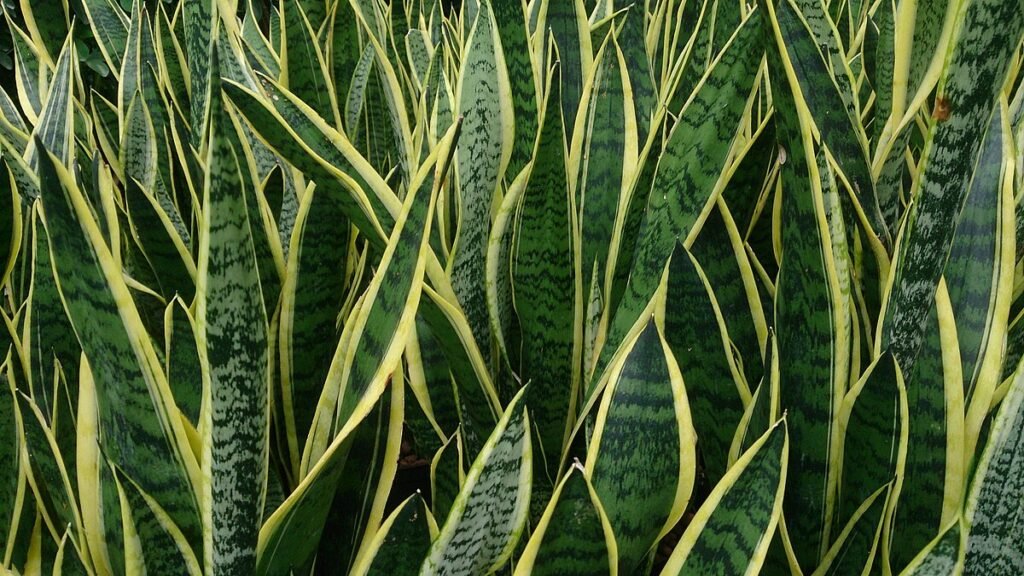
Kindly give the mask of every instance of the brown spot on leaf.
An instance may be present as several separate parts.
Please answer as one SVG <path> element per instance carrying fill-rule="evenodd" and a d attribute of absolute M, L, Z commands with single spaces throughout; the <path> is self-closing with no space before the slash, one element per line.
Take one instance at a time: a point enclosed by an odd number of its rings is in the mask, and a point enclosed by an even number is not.
<path fill-rule="evenodd" d="M 950 117 L 951 111 L 951 106 L 948 100 L 938 96 L 936 99 L 932 117 L 939 122 L 944 122 Z"/>

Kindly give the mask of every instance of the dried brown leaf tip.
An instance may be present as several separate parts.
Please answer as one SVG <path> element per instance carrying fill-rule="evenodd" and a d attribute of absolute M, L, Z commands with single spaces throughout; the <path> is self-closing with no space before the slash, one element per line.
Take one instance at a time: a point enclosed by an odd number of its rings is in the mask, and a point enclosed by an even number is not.
<path fill-rule="evenodd" d="M 933 111 L 932 117 L 939 122 L 944 122 L 950 117 L 951 111 L 951 106 L 948 100 L 941 97 L 937 97 Z"/>

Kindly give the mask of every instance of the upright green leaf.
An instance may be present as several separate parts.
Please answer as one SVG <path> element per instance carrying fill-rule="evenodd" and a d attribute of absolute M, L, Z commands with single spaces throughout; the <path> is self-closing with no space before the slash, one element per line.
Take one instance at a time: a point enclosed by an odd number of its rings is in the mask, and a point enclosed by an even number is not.
<path fill-rule="evenodd" d="M 907 395 L 902 372 L 891 354 L 883 353 L 865 372 L 861 379 L 846 395 L 840 415 L 839 432 L 844 436 L 842 477 L 840 492 L 842 499 L 838 506 L 837 524 L 845 527 L 856 511 L 878 488 L 897 478 L 894 490 L 897 495 L 904 472 L 909 426 Z M 887 545 L 882 548 L 887 552 Z"/>
<path fill-rule="evenodd" d="M 676 243 L 682 240 L 689 246 L 713 205 L 717 192 L 718 182 L 745 108 L 762 54 L 761 41 L 755 19 L 748 18 L 734 35 L 723 53 L 707 73 L 673 129 L 657 165 L 642 226 L 639 233 L 626 290 L 612 321 L 588 390 L 588 396 L 624 337 L 652 296 Z"/>
<path fill-rule="evenodd" d="M 299 485 L 279 508 L 264 523 L 259 536 L 256 573 L 273 575 L 309 565 L 316 551 L 355 430 L 379 401 L 404 347 L 418 306 L 436 190 L 423 190 L 418 185 L 408 195 L 378 269 L 354 315 L 348 320 L 341 341 L 349 346 L 339 346 L 313 423 L 314 431 L 307 443 L 302 464 L 304 475 Z M 391 409 L 401 412 L 404 402 L 401 383 L 391 382 Z M 436 159 L 436 155 L 418 175 L 417 181 L 422 184 Z M 454 136 L 452 132 L 445 148 L 450 149 Z M 388 293 L 380 292 L 382 284 L 390 287 Z M 303 530 L 295 530 L 293 522 L 301 523 Z M 353 331 L 359 339 L 353 342 Z"/>
<path fill-rule="evenodd" d="M 329 72 L 314 30 L 311 25 L 301 1 L 284 1 L 283 5 L 282 38 L 279 52 L 281 63 L 280 80 L 282 84 L 316 111 L 324 119 L 336 126 L 340 126 L 340 117 L 333 87 L 330 83 Z M 315 0 L 322 4 L 324 0 Z"/>
<path fill-rule="evenodd" d="M 814 573 L 821 576 L 858 575 L 873 571 L 885 571 L 887 563 L 878 550 L 887 548 L 880 543 L 887 512 L 890 506 L 891 483 L 877 490 L 856 509 Z"/>
<path fill-rule="evenodd" d="M 445 522 L 420 568 L 419 575 L 461 575 L 490 574 L 501 568 L 510 558 L 525 525 L 531 493 L 532 455 L 530 423 L 523 396 L 531 389 L 524 387 L 511 402 L 472 466 Z"/>
<path fill-rule="evenodd" d="M 90 364 L 95 383 L 102 443 L 106 454 L 165 510 L 194 548 L 202 542 L 196 490 L 199 473 L 198 464 L 187 445 L 166 379 L 119 268 L 110 253 L 82 193 L 65 168 L 50 153 L 40 153 L 40 167 L 45 213 L 59 289 L 76 334 Z M 46 150 L 37 138 L 36 145 Z"/>
<path fill-rule="evenodd" d="M 675 247 L 668 269 L 665 318 L 665 337 L 679 366 L 686 385 L 694 427 L 698 435 L 704 471 L 713 484 L 726 473 L 728 456 L 734 433 L 743 415 L 745 402 L 749 401 L 750 393 L 734 369 L 731 346 L 717 302 L 703 270 L 693 256 L 680 243 Z"/>
<path fill-rule="evenodd" d="M 1011 57 L 1024 29 L 1024 12 L 1018 4 L 988 0 L 977 0 L 966 5 L 954 33 L 955 43 L 946 57 L 936 99 L 950 114 L 931 119 L 928 136 L 919 166 L 920 178 L 916 181 L 912 195 L 918 201 L 911 205 L 900 239 L 885 301 L 883 326 L 881 332 L 882 345 L 889 345 L 901 367 L 910 369 L 921 345 L 929 303 L 944 267 L 969 188 L 971 172 Z"/>
<path fill-rule="evenodd" d="M 53 384 L 58 368 L 71 383 L 76 384 L 78 377 L 78 364 L 81 348 L 62 304 L 51 259 L 51 243 L 39 209 L 33 209 L 31 222 L 32 254 L 32 281 L 25 316 L 27 330 L 22 343 L 26 349 L 31 377 L 27 387 L 45 414 L 52 414 L 55 407 L 53 395 Z"/>
<path fill-rule="evenodd" d="M 508 76 L 515 124 L 514 129 L 514 138 L 507 171 L 509 175 L 516 176 L 529 161 L 538 127 L 538 92 L 534 77 L 531 56 L 530 40 L 526 25 L 526 14 L 521 0 L 510 0 L 494 2 L 492 7 L 499 30 Z"/>
<path fill-rule="evenodd" d="M 695 439 L 682 378 L 671 351 L 652 318 L 630 347 L 626 356 L 615 366 L 603 395 L 590 444 L 586 468 L 598 496 L 603 504 L 617 541 L 619 573 L 627 574 L 639 569 L 651 548 L 681 518 L 694 483 Z"/>
<path fill-rule="evenodd" d="M 561 73 L 559 77 L 560 85 L 562 114 L 565 119 L 567 140 L 571 141 L 577 113 L 581 105 L 584 85 L 593 65 L 593 56 L 586 10 L 582 0 L 550 0 L 543 2 L 542 9 L 546 28 L 540 39 L 546 46 L 549 33 L 557 46 L 557 53 L 547 53 L 544 62 L 548 65 L 556 61 L 560 62 Z"/>
<path fill-rule="evenodd" d="M 961 550 L 963 545 L 961 522 L 958 520 L 937 537 L 924 549 L 914 559 L 902 574 L 906 576 L 919 575 L 953 576 L 963 569 Z"/>
<path fill-rule="evenodd" d="M 179 16 L 184 24 L 184 36 L 190 82 L 190 100 L 191 142 L 197 149 L 204 140 L 207 119 L 209 115 L 207 111 L 210 94 L 210 63 L 214 29 L 217 16 L 217 3 L 213 0 L 196 0 L 182 4 L 182 11 Z"/>
<path fill-rule="evenodd" d="M 350 236 L 344 215 L 326 192 L 314 188 L 306 192 L 302 199 L 293 231 L 281 309 L 279 344 L 284 415 L 290 443 L 289 448 L 296 460 L 293 464 L 297 469 L 298 458 L 307 435 L 338 338 L 337 319 L 342 310 L 346 281 L 343 271 L 347 264 Z"/>
<path fill-rule="evenodd" d="M 786 151 L 786 163 L 782 166 L 781 229 L 782 253 L 775 294 L 775 320 L 778 339 L 782 410 L 787 411 L 792 453 L 784 508 L 788 533 L 800 565 L 809 568 L 817 564 L 828 543 L 826 539 L 833 505 L 835 469 L 830 448 L 834 415 L 838 409 L 847 374 L 836 374 L 848 351 L 845 332 L 836 328 L 842 311 L 840 289 L 816 156 L 807 119 L 800 114 L 792 95 L 786 90 L 773 91 L 777 134 L 780 146 Z M 769 68 L 773 78 L 787 78 L 787 70 L 779 55 L 786 50 L 774 8 L 767 4 L 763 17 L 769 49 Z M 789 77 L 790 89 L 797 90 L 795 78 Z"/>
<path fill-rule="evenodd" d="M 438 529 L 435 521 L 423 498 L 418 494 L 414 494 L 401 503 L 384 522 L 374 537 L 371 546 L 371 551 L 367 553 L 367 561 L 353 569 L 353 574 L 359 576 L 415 576 L 418 572 L 421 559 L 425 557 L 429 550 L 431 542 L 437 535 Z"/>
<path fill-rule="evenodd" d="M 219 67 L 215 56 L 210 72 L 217 75 L 211 84 L 209 129 L 210 139 L 207 149 L 196 295 L 197 344 L 208 366 L 204 373 L 202 425 L 203 437 L 204 564 L 207 572 L 217 574 L 253 572 L 256 561 L 255 551 L 262 512 L 259 497 L 266 483 L 269 415 L 268 400 L 268 323 L 263 303 L 247 203 L 254 200 L 254 192 L 244 187 L 237 155 L 226 132 L 233 129 L 220 95 Z"/>
<path fill-rule="evenodd" d="M 518 222 L 511 274 L 513 296 L 522 334 L 520 376 L 523 382 L 531 382 L 532 394 L 525 400 L 535 418 L 538 442 L 544 456 L 542 464 L 553 485 L 564 442 L 569 432 L 577 380 L 579 357 L 575 326 L 581 298 L 576 293 L 573 200 L 570 196 L 565 157 L 564 130 L 558 99 L 558 73 L 549 76 L 551 81 L 528 182 L 519 202 Z"/>
<path fill-rule="evenodd" d="M 662 572 L 663 575 L 684 574 L 758 573 L 780 517 L 787 476 L 789 446 L 785 420 L 780 420 L 754 444 L 729 470 L 725 477 L 719 482 L 690 522 Z"/>
<path fill-rule="evenodd" d="M 490 207 L 510 158 L 514 130 L 509 80 L 497 24 L 489 0 L 484 0 L 466 44 L 466 51 L 459 74 L 457 111 L 463 118 L 463 132 L 457 152 L 457 166 L 460 184 L 459 199 L 461 206 L 460 226 L 453 250 L 451 270 L 452 285 L 466 314 L 474 335 L 485 353 L 489 350 L 490 334 L 484 286 L 486 246 L 491 224 Z"/>
<path fill-rule="evenodd" d="M 964 574 L 968 576 L 991 574 L 1012 574 L 1024 571 L 1024 556 L 1019 545 L 1024 535 L 1024 524 L 1020 522 L 1021 504 L 1024 499 L 1024 420 L 1024 369 L 1019 364 L 1009 393 L 1001 404 L 992 425 L 987 444 L 981 456 L 966 501 L 964 516 L 967 531 L 965 547 Z"/>
<path fill-rule="evenodd" d="M 6 535 L 13 519 L 19 472 L 19 427 L 15 415 L 16 408 L 13 384 L 7 373 L 11 370 L 10 353 L 9 345 L 4 351 L 4 361 L 0 363 L 0 417 L 0 456 L 10 464 L 0 476 L 0 534 Z"/>
<path fill-rule="evenodd" d="M 84 0 L 81 4 L 103 57 L 115 77 L 119 77 L 128 34 L 129 21 L 119 3 L 112 0 Z"/>
<path fill-rule="evenodd" d="M 57 64 L 42 111 L 32 135 L 39 138 L 47 149 L 57 156 L 64 164 L 69 164 L 74 152 L 73 111 L 75 80 L 75 69 L 78 61 L 70 37 L 65 44 Z M 31 167 L 37 168 L 39 149 L 30 141 L 25 157 L 26 161 Z"/>
<path fill-rule="evenodd" d="M 1002 175 L 1004 163 L 1004 142 L 1008 142 L 1004 129 L 1004 114 L 999 111 L 993 113 L 973 173 L 969 190 L 951 247 L 944 275 L 956 324 L 956 329 L 964 377 L 965 399 L 969 404 L 977 386 L 983 402 L 987 402 L 994 379 L 986 373 L 999 353 L 990 351 L 995 344 L 992 340 L 1001 340 L 1006 325 L 1001 308 L 1008 305 L 1009 263 L 1003 253 L 1016 250 L 1008 236 L 1010 200 Z"/>
<path fill-rule="evenodd" d="M 566 475 L 556 488 L 516 566 L 516 575 L 561 576 L 581 576 L 611 572 L 616 563 L 614 534 L 594 489 L 581 465 L 577 463 L 571 467 Z"/>

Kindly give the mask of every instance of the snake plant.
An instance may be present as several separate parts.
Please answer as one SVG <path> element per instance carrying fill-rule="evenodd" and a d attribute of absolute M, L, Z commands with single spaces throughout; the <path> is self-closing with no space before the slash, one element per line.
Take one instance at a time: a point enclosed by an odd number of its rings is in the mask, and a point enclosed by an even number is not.
<path fill-rule="evenodd" d="M 0 34 L 0 442 L 0 573 L 15 575 L 416 575 L 845 574 L 994 575 L 1024 574 L 1024 60 L 1024 0 L 6 0 Z"/>

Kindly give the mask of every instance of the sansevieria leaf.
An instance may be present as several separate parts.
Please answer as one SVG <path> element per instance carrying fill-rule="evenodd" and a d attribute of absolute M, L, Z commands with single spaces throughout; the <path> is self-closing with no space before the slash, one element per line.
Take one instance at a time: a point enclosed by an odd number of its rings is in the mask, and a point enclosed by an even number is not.
<path fill-rule="evenodd" d="M 987 446 L 981 456 L 967 499 L 964 516 L 967 533 L 965 547 L 964 574 L 969 576 L 991 574 L 1011 574 L 1024 570 L 1024 555 L 1019 544 L 1024 535 L 1024 525 L 1021 521 L 1022 503 L 1024 496 L 1024 435 L 1024 370 L 1019 364 L 1009 393 L 1002 402 L 993 422 Z"/>
<path fill-rule="evenodd" d="M 617 541 L 619 571 L 624 574 L 638 569 L 653 546 L 682 516 L 694 483 L 695 441 L 683 380 L 671 350 L 651 317 L 636 339 L 629 343 L 628 353 L 613 369 L 608 385 L 604 390 L 589 447 L 586 469 L 597 494 L 603 504 Z M 633 499 L 635 494 L 645 494 L 642 500 Z"/>
<path fill-rule="evenodd" d="M 467 50 L 459 75 L 457 111 L 463 118 L 463 132 L 457 152 L 457 165 L 460 185 L 461 225 L 455 242 L 451 276 L 453 287 L 466 313 L 474 335 L 482 345 L 490 339 L 490 333 L 484 288 L 486 246 L 490 227 L 490 203 L 500 183 L 511 154 L 514 131 L 509 80 L 497 24 L 489 0 L 483 0 L 467 44 Z"/>
<path fill-rule="evenodd" d="M 757 573 L 764 559 L 781 514 L 789 451 L 788 436 L 785 420 L 780 420 L 741 456 L 696 513 L 681 538 L 663 571 L 663 575 L 682 574 Z"/>
<path fill-rule="evenodd" d="M 1009 60 L 1024 30 L 1024 13 L 1017 4 L 986 0 L 977 0 L 967 4 L 954 34 L 955 44 L 948 54 L 936 96 L 936 106 L 945 110 L 932 119 L 919 170 L 921 174 L 911 195 L 919 201 L 911 205 L 900 239 L 885 303 L 880 339 L 883 345 L 888 343 L 901 368 L 909 370 L 921 345 L 929 302 L 935 291 L 967 195 L 973 166 L 996 101 L 995 97 L 1003 83 Z"/>
<path fill-rule="evenodd" d="M 664 153 L 658 163 L 643 224 L 639 233 L 629 283 L 618 310 L 612 312 L 613 318 L 588 390 L 591 394 L 599 378 L 624 337 L 652 296 L 676 243 L 684 239 L 689 246 L 714 203 L 716 188 L 755 77 L 762 52 L 757 20 L 748 18 L 735 34 L 722 54 L 705 76 L 670 134 Z"/>
<path fill-rule="evenodd" d="M 576 462 L 556 488 L 546 509 L 516 566 L 516 574 L 580 576 L 603 573 L 615 574 L 617 570 L 616 545 L 613 532 L 595 491 L 582 466 Z"/>
<path fill-rule="evenodd" d="M 254 571 L 256 559 L 256 544 L 262 511 L 261 498 L 266 485 L 269 414 L 268 399 L 267 319 L 264 310 L 247 204 L 255 200 L 254 191 L 246 188 L 239 173 L 242 167 L 226 131 L 235 129 L 228 118 L 220 92 L 218 57 L 215 52 L 211 68 L 215 78 L 211 85 L 208 154 L 201 229 L 197 283 L 197 345 L 205 361 L 202 417 L 203 443 L 204 561 L 207 573 L 224 574 Z"/>
<path fill-rule="evenodd" d="M 514 398 L 470 469 L 448 516 L 420 569 L 420 576 L 493 574 L 507 562 L 520 537 L 526 521 L 531 491 L 532 462 L 531 425 L 524 400 L 530 389 L 525 387 Z"/>
<path fill-rule="evenodd" d="M 196 489 L 199 477 L 198 463 L 189 448 L 163 371 L 122 276 L 109 251 L 82 193 L 66 169 L 49 152 L 40 154 L 41 185 L 46 219 L 60 292 L 79 341 L 90 363 L 95 384 L 100 425 L 100 441 L 108 457 L 128 475 L 166 511 L 195 550 L 202 541 Z"/>
<path fill-rule="evenodd" d="M 425 557 L 430 547 L 431 541 L 437 536 L 438 530 L 435 520 L 422 496 L 416 494 L 403 501 L 383 523 L 371 544 L 372 550 L 367 556 L 368 560 L 352 569 L 353 575 L 384 576 L 415 576 L 418 572 L 421 558 Z"/>

